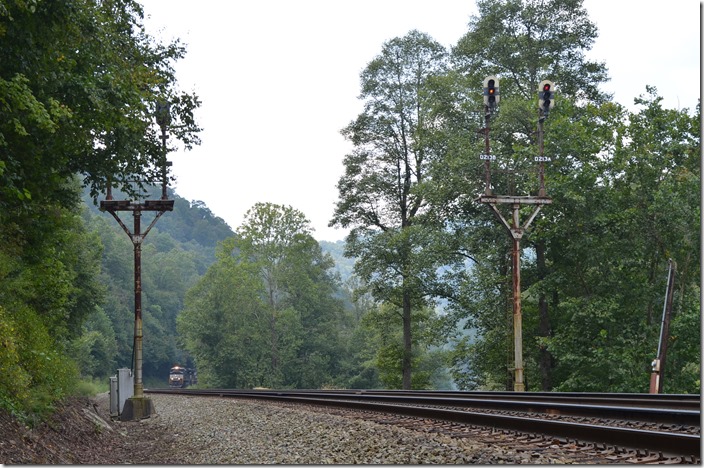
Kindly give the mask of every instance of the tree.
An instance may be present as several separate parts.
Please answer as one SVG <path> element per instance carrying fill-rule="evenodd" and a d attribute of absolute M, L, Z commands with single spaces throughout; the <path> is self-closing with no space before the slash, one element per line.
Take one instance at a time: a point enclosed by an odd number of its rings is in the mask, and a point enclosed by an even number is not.
<path fill-rule="evenodd" d="M 354 270 L 368 286 L 377 300 L 395 305 L 402 318 L 403 341 L 401 357 L 402 385 L 404 389 L 411 389 L 412 351 L 412 310 L 426 306 L 438 260 L 424 251 L 431 221 L 423 222 L 426 200 L 421 188 L 428 168 L 441 151 L 441 143 L 433 138 L 433 129 L 440 124 L 431 111 L 428 83 L 433 78 L 446 73 L 448 67 L 447 52 L 442 46 L 423 33 L 412 31 L 405 36 L 385 43 L 379 56 L 372 60 L 363 72 L 361 98 L 366 100 L 363 112 L 341 132 L 354 146 L 353 152 L 344 158 L 345 172 L 338 183 L 339 197 L 330 225 L 352 229 L 348 237 L 345 255 L 359 258 Z"/>
<path fill-rule="evenodd" d="M 85 320 L 101 301 L 103 292 L 98 280 L 100 250 L 96 243 L 96 238 L 84 228 L 77 208 L 51 204 L 43 207 L 40 218 L 30 221 L 21 216 L 16 216 L 8 224 L 0 225 L 0 339 L 0 346 L 9 353 L 0 360 L 0 406 L 20 416 L 34 413 L 43 414 L 51 409 L 51 404 L 71 391 L 79 375 L 79 370 L 69 353 L 72 341 L 80 337 Z M 77 192 L 77 184 L 71 185 Z"/>
<path fill-rule="evenodd" d="M 247 388 L 267 385 L 269 376 L 268 354 L 262 344 L 266 327 L 266 318 L 260 298 L 262 290 L 256 270 L 249 265 L 239 263 L 233 258 L 234 239 L 230 238 L 222 243 L 218 251 L 218 261 L 209 268 L 206 273 L 187 294 L 184 308 L 177 318 L 177 328 L 186 349 L 194 359 L 198 368 L 200 384 L 214 387 Z"/>
<path fill-rule="evenodd" d="M 79 182 L 89 186 L 94 197 L 108 185 L 128 187 L 131 179 L 160 180 L 163 155 L 153 115 L 158 100 L 172 101 L 174 127 L 171 132 L 186 148 L 199 142 L 192 111 L 200 105 L 196 96 L 178 92 L 172 62 L 182 57 L 186 50 L 179 44 L 159 45 L 143 31 L 141 6 L 132 0 L 70 0 L 60 2 L 38 1 L 0 1 L 0 183 L 0 256 L 3 260 L 2 308 L 13 317 L 14 326 L 33 332 L 14 341 L 26 364 L 30 385 L 24 403 L 19 394 L 1 402 L 12 407 L 30 409 L 35 392 L 46 395 L 42 402 L 49 404 L 70 390 L 64 383 L 76 380 L 75 366 L 66 352 L 85 330 L 83 323 L 101 302 L 102 288 L 97 284 L 99 247 L 96 236 L 84 232 L 79 207 Z M 33 350 L 55 363 L 45 368 L 30 357 Z M 97 341 L 85 336 L 80 349 L 96 349 Z M 65 377 L 57 378 L 56 372 L 66 372 Z"/>
<path fill-rule="evenodd" d="M 459 69 L 473 78 L 482 80 L 486 75 L 495 74 L 500 76 L 502 102 L 519 97 L 535 101 L 538 81 L 548 78 L 558 84 L 560 96 L 571 96 L 581 102 L 604 102 L 608 96 L 599 91 L 598 85 L 608 79 L 605 64 L 586 60 L 584 52 L 590 49 L 597 36 L 597 27 L 589 18 L 582 0 L 477 0 L 478 15 L 470 19 L 469 30 L 458 42 L 452 53 L 460 62 Z"/>
<path fill-rule="evenodd" d="M 156 43 L 144 32 L 142 7 L 132 0 L 114 0 L 103 2 L 88 0 L 73 0 L 68 2 L 3 2 L 0 12 L 0 103 L 0 145 L 2 152 L 0 177 L 4 208 L 41 198 L 62 196 L 60 181 L 78 172 L 84 175 L 94 197 L 105 188 L 108 181 L 131 191 L 130 180 L 159 181 L 162 153 L 154 116 L 157 100 L 172 101 L 173 124 L 170 132 L 187 147 L 199 142 L 192 111 L 199 105 L 197 97 L 176 91 L 172 62 L 184 56 L 185 50 L 178 42 L 166 46 Z"/>
<path fill-rule="evenodd" d="M 338 339 L 342 316 L 342 302 L 336 298 L 336 283 L 329 271 L 334 264 L 312 237 L 309 222 L 302 213 L 292 208 L 268 203 L 258 203 L 246 213 L 244 223 L 237 229 L 235 237 L 223 241 L 218 252 L 218 261 L 188 294 L 185 310 L 178 320 L 179 331 L 185 338 L 186 346 L 196 359 L 200 368 L 208 371 L 202 380 L 208 384 L 225 383 L 239 387 L 265 386 L 270 387 L 319 388 L 334 381 L 344 345 Z"/>
<path fill-rule="evenodd" d="M 549 256 L 553 259 L 551 273 L 541 282 L 551 284 L 556 292 L 557 321 L 553 337 L 544 342 L 557 360 L 555 372 L 557 385 L 560 390 L 629 391 L 647 391 L 651 362 L 656 353 L 665 288 L 667 261 L 671 257 L 678 265 L 678 292 L 673 322 L 689 323 L 700 305 L 690 293 L 699 294 L 699 237 L 700 209 L 697 194 L 700 188 L 698 115 L 690 115 L 687 110 L 664 110 L 654 88 L 648 88 L 649 96 L 636 100 L 643 108 L 635 113 L 629 113 L 618 127 L 618 137 L 611 151 L 600 155 L 596 171 L 586 167 L 580 172 L 582 178 L 591 177 L 592 188 L 574 187 L 565 178 L 561 192 L 565 202 L 580 217 L 576 220 L 555 222 L 550 228 Z M 699 392 L 699 384 L 691 375 L 691 365 L 698 365 L 699 352 L 688 353 L 700 349 L 700 334 L 672 334 L 671 344 L 678 355 L 669 369 L 667 392 Z"/>
<path fill-rule="evenodd" d="M 394 310 L 395 306 L 382 304 L 367 311 L 363 317 L 360 324 L 365 336 L 365 348 L 359 351 L 361 355 L 366 354 L 373 364 L 381 384 L 386 388 L 397 389 L 402 387 L 402 368 L 403 342 L 402 327 L 399 327 L 401 314 Z M 439 348 L 444 342 L 445 334 L 442 328 L 443 319 L 437 316 L 434 310 L 427 308 L 413 310 L 413 355 L 412 360 L 415 371 L 412 377 L 411 389 L 435 389 L 440 385 L 444 388 L 450 388 L 442 383 L 444 369 L 445 353 Z"/>
<path fill-rule="evenodd" d="M 245 214 L 245 221 L 236 233 L 239 237 L 240 256 L 256 264 L 261 273 L 261 277 L 266 296 L 265 301 L 269 319 L 269 341 L 271 353 L 271 370 L 276 375 L 283 373 L 282 362 L 292 360 L 281 355 L 287 353 L 281 335 L 282 321 L 289 320 L 292 311 L 289 307 L 289 295 L 286 289 L 286 261 L 292 250 L 306 236 L 310 237 L 310 226 L 303 214 L 292 209 L 271 204 L 258 203 Z M 298 346 L 297 341 L 288 339 L 288 343 Z"/>
<path fill-rule="evenodd" d="M 82 377 L 106 379 L 113 374 L 116 367 L 117 343 L 112 325 L 109 318 L 99 306 L 94 312 L 90 314 L 83 325 L 84 329 L 82 334 L 71 343 L 71 354 L 76 360 L 81 373 Z"/>

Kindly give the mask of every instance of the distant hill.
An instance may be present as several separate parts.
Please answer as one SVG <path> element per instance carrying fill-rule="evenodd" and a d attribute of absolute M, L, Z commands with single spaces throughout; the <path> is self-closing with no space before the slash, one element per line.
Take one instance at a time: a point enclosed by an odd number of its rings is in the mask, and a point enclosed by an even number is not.
<path fill-rule="evenodd" d="M 168 194 L 169 198 L 174 200 L 174 208 L 172 212 L 165 213 L 155 225 L 145 241 L 149 242 L 155 233 L 167 234 L 182 250 L 196 252 L 199 257 L 200 273 L 203 274 L 202 265 L 206 268 L 215 261 L 215 249 L 218 243 L 227 238 L 234 236 L 234 232 L 224 220 L 216 215 L 201 201 L 188 201 L 169 189 Z M 90 197 L 86 190 L 83 195 L 83 199 L 91 215 L 106 219 L 119 230 L 116 223 L 110 214 L 101 212 Z M 153 187 L 145 194 L 144 199 L 159 199 L 161 195 L 161 187 Z M 119 191 L 113 191 L 113 198 L 117 200 L 129 199 L 126 195 Z M 132 228 L 132 216 L 127 213 L 121 217 L 128 227 Z M 143 229 L 145 229 L 152 218 L 151 214 L 144 214 Z"/>
<path fill-rule="evenodd" d="M 339 272 L 342 283 L 346 282 L 349 277 L 353 275 L 353 268 L 356 260 L 345 257 L 343 253 L 344 251 L 345 241 L 339 240 L 335 242 L 325 241 L 317 241 L 321 247 L 322 251 L 331 255 L 335 263 L 335 269 Z"/>
<path fill-rule="evenodd" d="M 234 231 L 223 219 L 217 216 L 201 201 L 189 201 L 181 197 L 173 190 L 169 188 L 168 193 L 169 198 L 174 200 L 174 210 L 163 215 L 155 225 L 146 240 L 150 241 L 154 233 L 166 234 L 183 249 L 189 251 L 196 251 L 198 255 L 204 257 L 200 263 L 208 266 L 215 261 L 215 249 L 218 243 L 227 238 L 234 236 Z M 353 275 L 354 260 L 343 256 L 345 241 L 339 240 L 335 242 L 327 241 L 318 241 L 323 251 L 331 255 L 343 282 Z M 83 199 L 91 215 L 106 219 L 117 231 L 121 230 L 108 213 L 104 213 L 99 210 L 99 206 L 95 205 L 86 190 L 83 195 Z M 143 199 L 159 199 L 161 195 L 161 187 L 151 187 L 144 195 Z M 129 199 L 124 193 L 115 190 L 112 197 L 118 200 Z M 131 228 L 131 216 L 123 216 L 123 221 Z M 151 217 L 145 214 L 145 220 L 148 224 Z"/>

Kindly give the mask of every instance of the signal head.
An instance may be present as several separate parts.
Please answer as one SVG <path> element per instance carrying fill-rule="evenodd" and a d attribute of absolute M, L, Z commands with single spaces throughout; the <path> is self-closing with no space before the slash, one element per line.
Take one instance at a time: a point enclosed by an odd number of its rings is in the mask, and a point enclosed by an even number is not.
<path fill-rule="evenodd" d="M 484 97 L 484 104 L 490 108 L 494 108 L 499 101 L 499 81 L 497 77 L 493 76 L 489 76 L 485 78 L 483 91 Z"/>
<path fill-rule="evenodd" d="M 542 110 L 547 114 L 552 107 L 554 107 L 554 83 L 549 80 L 543 80 L 539 85 L 539 93 L 538 107 Z"/>

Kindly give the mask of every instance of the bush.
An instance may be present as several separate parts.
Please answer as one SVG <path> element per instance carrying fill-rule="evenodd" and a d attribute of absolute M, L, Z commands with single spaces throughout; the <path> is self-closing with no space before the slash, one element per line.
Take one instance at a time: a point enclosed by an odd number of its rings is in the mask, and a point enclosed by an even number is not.
<path fill-rule="evenodd" d="M 49 332 L 35 312 L 27 307 L 18 307 L 11 316 L 6 309 L 0 307 L 0 346 L 4 349 L 0 356 L 0 405 L 26 422 L 31 415 L 41 418 L 53 410 L 53 403 L 71 393 L 75 388 L 78 370 L 74 361 L 60 351 Z"/>
<path fill-rule="evenodd" d="M 105 379 L 93 379 L 89 380 L 83 379 L 76 384 L 73 394 L 79 396 L 91 397 L 96 395 L 99 393 L 103 393 L 109 391 L 109 381 Z"/>

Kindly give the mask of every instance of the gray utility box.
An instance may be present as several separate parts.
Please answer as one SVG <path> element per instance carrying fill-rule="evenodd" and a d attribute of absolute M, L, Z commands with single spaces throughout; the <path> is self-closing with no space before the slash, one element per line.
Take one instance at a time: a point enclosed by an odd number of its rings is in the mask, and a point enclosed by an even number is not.
<path fill-rule="evenodd" d="M 117 370 L 117 375 L 110 378 L 110 407 L 111 415 L 118 416 L 121 414 L 127 399 L 133 396 L 134 392 L 134 377 L 130 368 L 122 368 Z"/>
<path fill-rule="evenodd" d="M 112 376 L 109 378 L 110 384 L 109 390 L 110 402 L 110 413 L 111 417 L 115 417 L 119 416 L 119 408 L 117 394 L 117 376 Z"/>

